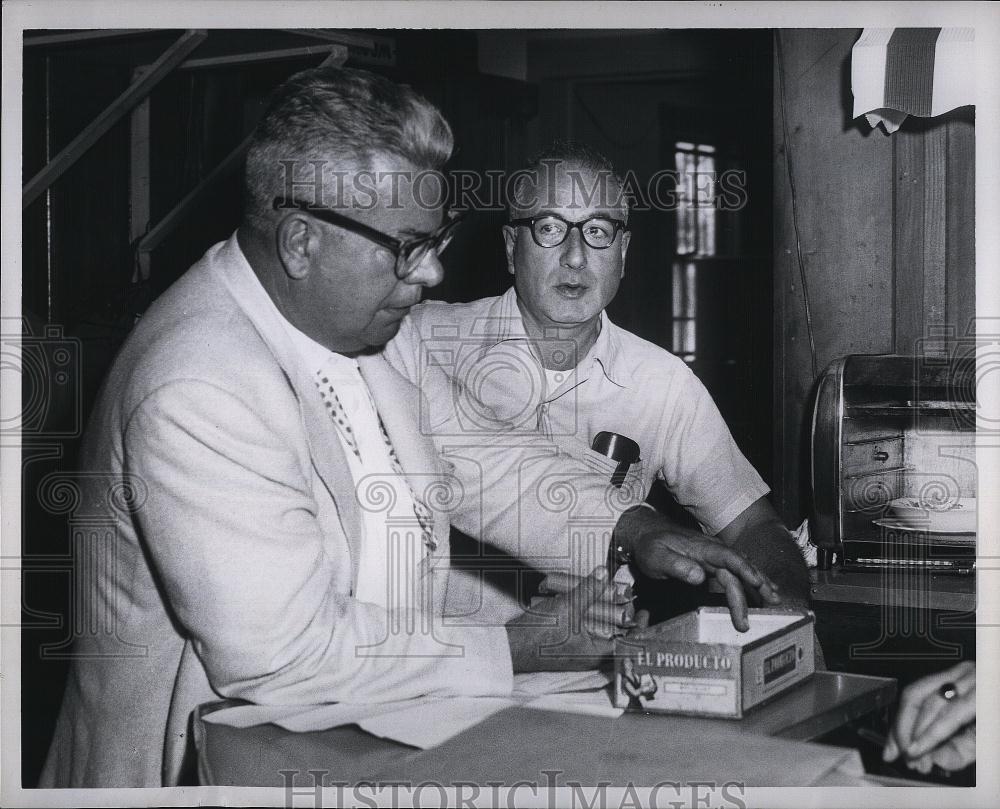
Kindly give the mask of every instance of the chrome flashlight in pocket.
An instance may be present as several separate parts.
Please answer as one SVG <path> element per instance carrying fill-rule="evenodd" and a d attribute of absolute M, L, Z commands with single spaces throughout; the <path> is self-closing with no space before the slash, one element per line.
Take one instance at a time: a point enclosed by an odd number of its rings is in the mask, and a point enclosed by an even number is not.
<path fill-rule="evenodd" d="M 624 482 L 632 464 L 637 463 L 640 459 L 640 449 L 638 444 L 628 437 L 612 432 L 602 431 L 597 434 L 593 440 L 591 447 L 594 451 L 607 457 L 616 462 L 617 466 L 610 479 L 611 484 L 620 488 Z"/>

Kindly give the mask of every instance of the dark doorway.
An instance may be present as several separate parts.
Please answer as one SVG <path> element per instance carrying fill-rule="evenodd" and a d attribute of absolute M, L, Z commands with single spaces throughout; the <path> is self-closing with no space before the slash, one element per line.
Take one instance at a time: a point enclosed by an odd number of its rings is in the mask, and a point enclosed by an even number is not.
<path fill-rule="evenodd" d="M 542 109 L 542 135 L 583 140 L 608 155 L 646 197 L 639 200 L 632 218 L 632 240 L 623 284 L 608 313 L 620 325 L 682 357 L 710 391 L 742 451 L 769 483 L 772 479 L 773 392 L 772 387 L 772 62 L 770 34 L 766 31 L 701 31 L 631 35 L 616 42 L 621 64 L 610 75 L 540 79 L 542 100 L 553 106 L 560 98 L 565 106 L 556 113 Z M 630 61 L 650 62 L 649 41 L 658 44 L 664 67 L 625 75 Z M 676 46 L 683 41 L 686 51 L 680 55 Z"/>

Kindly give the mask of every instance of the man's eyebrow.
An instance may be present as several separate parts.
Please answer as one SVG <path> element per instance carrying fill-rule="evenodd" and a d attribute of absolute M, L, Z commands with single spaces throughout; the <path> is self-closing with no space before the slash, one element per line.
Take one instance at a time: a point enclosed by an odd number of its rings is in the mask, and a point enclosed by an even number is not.
<path fill-rule="evenodd" d="M 409 240 L 406 237 L 413 239 L 425 238 L 431 236 L 437 229 L 426 230 L 410 227 L 405 227 L 398 230 L 397 233 L 399 238 L 404 241 Z"/>
<path fill-rule="evenodd" d="M 612 219 L 617 219 L 621 218 L 621 211 L 614 211 L 600 210 L 592 213 L 584 219 L 575 221 L 584 221 L 595 218 Z M 567 218 L 558 212 L 550 209 L 544 209 L 539 211 L 532 216 L 527 218 L 539 218 L 547 216 L 555 216 L 563 219 Z"/>
<path fill-rule="evenodd" d="M 397 233 L 400 237 L 404 237 L 408 236 L 416 239 L 429 237 L 436 233 L 439 229 L 445 225 L 447 221 L 447 217 L 443 217 L 440 223 L 436 226 L 428 230 L 414 227 L 404 227 L 399 229 Z"/>

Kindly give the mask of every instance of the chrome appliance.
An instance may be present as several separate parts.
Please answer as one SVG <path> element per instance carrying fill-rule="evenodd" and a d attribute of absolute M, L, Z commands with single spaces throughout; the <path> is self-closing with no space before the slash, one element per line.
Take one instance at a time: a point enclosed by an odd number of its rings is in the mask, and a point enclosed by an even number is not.
<path fill-rule="evenodd" d="M 843 569 L 918 568 L 936 572 L 971 573 L 975 566 L 976 531 L 975 516 L 976 477 L 975 450 L 976 407 L 975 396 L 975 345 L 971 349 L 933 356 L 851 355 L 835 360 L 820 377 L 814 406 L 811 434 L 812 509 L 810 529 L 812 540 L 820 549 L 820 568 L 829 567 L 832 556 Z"/>

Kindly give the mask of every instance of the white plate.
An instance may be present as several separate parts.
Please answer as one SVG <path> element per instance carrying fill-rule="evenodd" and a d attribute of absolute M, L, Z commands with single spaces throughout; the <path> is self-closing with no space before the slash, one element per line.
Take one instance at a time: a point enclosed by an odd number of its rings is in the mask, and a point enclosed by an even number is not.
<path fill-rule="evenodd" d="M 905 497 L 893 500 L 890 504 L 890 508 L 885 518 L 897 523 L 896 527 L 907 527 L 918 530 L 926 530 L 938 533 L 975 533 L 977 525 L 977 502 L 975 498 L 957 498 L 948 504 L 951 507 L 943 510 L 923 507 L 917 497 Z"/>
<path fill-rule="evenodd" d="M 904 521 L 890 517 L 873 520 L 873 524 L 890 529 L 912 532 L 920 532 L 940 534 L 961 535 L 975 535 L 976 531 L 965 528 L 931 527 L 927 525 L 920 526 L 916 525 L 911 521 Z"/>

